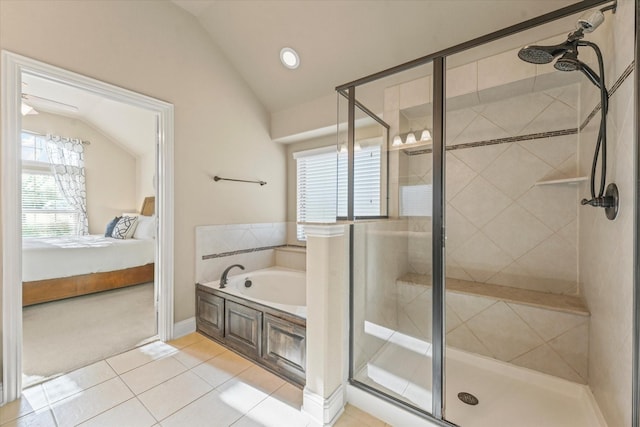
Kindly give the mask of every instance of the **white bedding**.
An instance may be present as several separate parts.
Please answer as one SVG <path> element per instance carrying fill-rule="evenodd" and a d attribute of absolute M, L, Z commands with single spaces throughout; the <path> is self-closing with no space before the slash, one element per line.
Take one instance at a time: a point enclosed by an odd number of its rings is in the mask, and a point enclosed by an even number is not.
<path fill-rule="evenodd" d="M 23 238 L 23 281 L 31 281 L 73 276 L 92 273 L 112 271 L 153 263 L 155 259 L 155 239 L 119 239 L 107 238 L 100 235 L 89 235 L 89 236 L 46 238 Z"/>

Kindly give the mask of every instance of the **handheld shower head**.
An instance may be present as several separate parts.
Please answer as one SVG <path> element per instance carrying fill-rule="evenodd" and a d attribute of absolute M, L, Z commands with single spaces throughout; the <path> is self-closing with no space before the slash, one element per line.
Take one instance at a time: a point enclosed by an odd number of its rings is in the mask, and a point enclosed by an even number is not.
<path fill-rule="evenodd" d="M 573 50 L 568 50 L 558 59 L 554 65 L 554 68 L 560 71 L 564 71 L 566 72 L 579 70 L 581 67 L 581 63 L 578 59 L 577 51 Z"/>
<path fill-rule="evenodd" d="M 576 30 L 568 34 L 566 41 L 561 44 L 550 46 L 528 45 L 519 50 L 518 57 L 523 61 L 535 64 L 544 64 L 551 63 L 556 57 L 560 56 L 553 67 L 560 71 L 580 71 L 592 83 L 599 89 L 600 93 L 601 116 L 600 125 L 592 166 L 590 184 L 591 200 L 583 200 L 582 203 L 600 207 L 617 208 L 617 200 L 610 200 L 605 196 L 607 143 L 606 119 L 608 110 L 608 102 L 609 94 L 605 85 L 604 66 L 602 54 L 599 47 L 595 43 L 583 40 L 584 34 L 592 32 L 604 21 L 603 11 L 616 9 L 617 0 L 613 4 L 598 11 L 593 11 L 581 16 L 576 25 Z M 578 49 L 581 45 L 592 48 L 596 55 L 598 62 L 599 75 L 590 67 L 578 59 Z M 597 164 L 601 155 L 601 161 L 600 188 L 597 194 L 595 186 Z M 608 211 L 606 216 L 610 219 L 615 218 L 615 213 L 610 217 Z"/>

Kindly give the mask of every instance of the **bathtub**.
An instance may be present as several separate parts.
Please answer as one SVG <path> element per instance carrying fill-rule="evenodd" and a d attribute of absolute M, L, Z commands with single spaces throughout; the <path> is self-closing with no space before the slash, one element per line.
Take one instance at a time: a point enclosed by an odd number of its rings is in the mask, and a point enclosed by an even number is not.
<path fill-rule="evenodd" d="M 196 326 L 198 331 L 228 347 L 297 385 L 304 387 L 306 378 L 306 273 L 279 267 L 273 267 L 265 269 L 241 273 L 229 277 L 225 288 L 219 289 L 219 280 L 196 285 Z"/>
<path fill-rule="evenodd" d="M 271 267 L 264 269 L 248 272 L 243 271 L 239 274 L 229 277 L 228 282 L 225 288 L 219 290 L 219 281 L 211 282 L 206 285 L 225 293 L 236 296 L 292 314 L 306 319 L 306 273 L 302 271 L 292 270 L 280 267 Z M 246 281 L 251 281 L 251 287 L 245 286 Z"/>

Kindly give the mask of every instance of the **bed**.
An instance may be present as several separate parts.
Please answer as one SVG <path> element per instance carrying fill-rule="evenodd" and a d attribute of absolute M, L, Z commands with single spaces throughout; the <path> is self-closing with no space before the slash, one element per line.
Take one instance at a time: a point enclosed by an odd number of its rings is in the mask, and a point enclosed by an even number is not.
<path fill-rule="evenodd" d="M 56 238 L 23 238 L 23 306 L 47 302 L 150 282 L 154 280 L 155 239 L 116 239 L 99 235 Z M 143 204 L 141 215 L 153 215 L 154 198 L 148 196 Z"/>

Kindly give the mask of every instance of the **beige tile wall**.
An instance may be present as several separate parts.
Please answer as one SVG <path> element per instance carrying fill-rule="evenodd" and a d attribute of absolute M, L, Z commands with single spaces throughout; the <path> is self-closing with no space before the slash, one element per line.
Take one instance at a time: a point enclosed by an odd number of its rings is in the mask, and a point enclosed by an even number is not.
<path fill-rule="evenodd" d="M 233 264 L 242 264 L 249 272 L 275 265 L 275 255 L 273 249 L 237 254 L 207 259 L 201 259 L 205 256 L 266 247 L 284 245 L 286 242 L 287 222 L 273 223 L 236 224 L 198 226 L 195 230 L 196 251 L 195 270 L 196 282 L 201 283 L 218 280 L 224 269 Z"/>
<path fill-rule="evenodd" d="M 590 207 L 581 207 L 578 212 L 580 251 L 579 256 L 580 289 L 585 298 L 591 313 L 589 356 L 589 384 L 609 426 L 631 426 L 632 336 L 633 247 L 633 203 L 634 185 L 633 160 L 636 155 L 633 144 L 634 135 L 633 83 L 635 71 L 610 98 L 610 109 L 608 121 L 608 166 L 607 182 L 616 182 L 620 193 L 620 209 L 618 218 L 614 221 L 607 220 L 602 210 Z M 607 13 L 605 23 L 588 38 L 600 45 L 606 66 L 606 84 L 609 88 L 632 62 L 634 53 L 634 2 L 630 0 L 618 1 L 618 10 L 615 15 Z M 591 163 L 599 118 L 598 114 L 580 135 L 579 146 L 579 161 L 581 172 L 586 173 Z M 598 101 L 598 91 L 585 79 L 581 88 L 581 116 L 586 118 Z M 594 68 L 597 64 L 590 56 L 588 50 L 582 49 L 580 55 Z M 586 183 L 580 187 L 579 198 L 585 197 L 590 193 Z"/>
<path fill-rule="evenodd" d="M 274 250 L 275 254 L 275 265 L 286 268 L 303 271 L 306 271 L 306 248 L 292 248 L 289 247 L 285 248 L 279 248 Z"/>
<path fill-rule="evenodd" d="M 447 203 L 447 275 L 454 278 L 563 294 L 577 294 L 577 185 L 571 184 L 536 186 L 537 181 L 575 177 L 577 167 L 577 134 L 549 138 L 446 151 Z M 452 145 L 577 127 L 578 86 L 576 84 L 448 112 L 447 145 Z M 411 218 L 408 226 L 416 233 L 409 237 L 410 268 L 416 273 L 429 274 L 431 265 L 424 261 L 430 259 L 430 223 L 429 219 Z M 407 174 L 409 184 L 431 183 L 431 154 L 410 156 Z"/>

